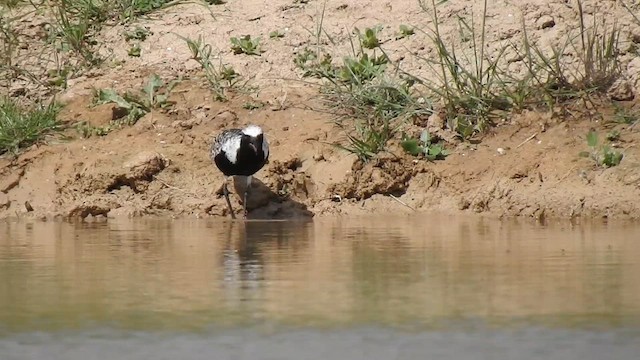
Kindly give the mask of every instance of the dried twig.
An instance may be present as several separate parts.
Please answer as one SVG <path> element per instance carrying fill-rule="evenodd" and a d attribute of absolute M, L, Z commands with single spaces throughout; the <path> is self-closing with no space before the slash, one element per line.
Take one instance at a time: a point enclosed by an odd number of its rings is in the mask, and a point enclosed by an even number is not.
<path fill-rule="evenodd" d="M 416 209 L 410 206 L 392 194 L 389 194 L 390 197 L 402 205 L 414 211 L 418 211 Z"/>
<path fill-rule="evenodd" d="M 530 141 L 538 135 L 538 132 L 535 133 L 523 141 L 523 142 L 516 146 L 516 148 L 519 148 L 525 144 Z"/>

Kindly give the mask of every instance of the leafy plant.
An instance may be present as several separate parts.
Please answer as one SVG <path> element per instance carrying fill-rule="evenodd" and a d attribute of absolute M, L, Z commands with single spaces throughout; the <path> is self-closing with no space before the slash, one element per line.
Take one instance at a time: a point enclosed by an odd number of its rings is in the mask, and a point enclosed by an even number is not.
<path fill-rule="evenodd" d="M 152 34 L 150 30 L 147 28 L 137 26 L 132 30 L 128 31 L 124 33 L 124 37 L 126 41 L 136 40 L 139 41 L 145 41 L 150 34 Z"/>
<path fill-rule="evenodd" d="M 302 77 L 314 77 L 324 79 L 329 79 L 333 80 L 337 75 L 337 71 L 332 62 L 333 60 L 331 54 L 325 53 L 320 57 L 317 52 L 306 47 L 302 52 L 298 53 L 294 58 L 294 64 L 300 69 L 304 71 Z"/>
<path fill-rule="evenodd" d="M 422 132 L 419 139 L 409 138 L 405 134 L 401 143 L 402 148 L 408 153 L 414 156 L 422 155 L 428 160 L 432 161 L 437 160 L 442 160 L 449 155 L 448 151 L 444 149 L 443 145 L 434 142 L 429 132 L 425 128 Z"/>
<path fill-rule="evenodd" d="M 142 90 L 141 96 L 125 92 L 122 96 L 112 89 L 101 89 L 96 92 L 95 97 L 96 104 L 112 103 L 116 104 L 125 118 L 125 124 L 129 125 L 133 125 L 143 116 L 154 108 L 166 108 L 172 106 L 174 103 L 168 100 L 168 95 L 178 82 L 176 79 L 165 86 L 165 83 L 154 73 Z M 158 91 L 163 87 L 165 87 L 164 92 Z"/>
<path fill-rule="evenodd" d="M 284 33 L 283 33 L 278 30 L 274 30 L 269 33 L 269 37 L 273 39 L 282 38 L 285 36 Z"/>
<path fill-rule="evenodd" d="M 340 80 L 346 83 L 352 84 L 362 84 L 377 77 L 383 73 L 388 63 L 388 59 L 386 55 L 379 55 L 378 57 L 370 56 L 366 53 L 362 53 L 359 57 L 348 57 L 343 60 L 344 64 L 339 70 L 338 75 Z"/>
<path fill-rule="evenodd" d="M 29 146 L 38 141 L 46 134 L 61 127 L 57 119 L 60 108 L 57 104 L 53 103 L 45 106 L 39 105 L 32 109 L 26 109 L 21 107 L 13 100 L 9 98 L 0 98 L 0 154 L 7 152 L 17 152 L 22 148 Z"/>
<path fill-rule="evenodd" d="M 399 27 L 399 31 L 397 37 L 396 35 L 396 39 L 401 39 L 415 34 L 415 30 L 413 28 L 403 24 L 402 23 Z"/>
<path fill-rule="evenodd" d="M 613 102 L 614 112 L 614 121 L 621 124 L 634 124 L 640 120 L 640 111 L 624 107 L 620 105 L 616 102 Z"/>
<path fill-rule="evenodd" d="M 612 149 L 610 144 L 599 144 L 598 135 L 595 130 L 590 130 L 587 135 L 586 138 L 590 151 L 585 151 L 578 153 L 582 157 L 591 158 L 595 162 L 596 166 L 605 167 L 611 167 L 619 165 L 623 158 L 623 154 L 620 152 Z"/>
<path fill-rule="evenodd" d="M 369 49 L 373 49 L 379 47 L 380 42 L 377 36 L 378 32 L 381 30 L 380 26 L 375 28 L 366 28 L 363 34 L 357 28 L 356 30 L 361 44 L 363 48 Z"/>
<path fill-rule="evenodd" d="M 140 57 L 141 53 L 141 48 L 139 44 L 135 44 L 131 46 L 128 51 L 128 55 L 132 57 Z"/>
<path fill-rule="evenodd" d="M 252 39 L 250 35 L 246 35 L 239 38 L 233 37 L 230 40 L 232 45 L 231 49 L 234 54 L 240 54 L 255 55 L 259 56 L 262 51 L 260 48 L 260 38 L 253 38 Z"/>
<path fill-rule="evenodd" d="M 244 103 L 243 102 L 242 106 L 244 109 L 251 110 L 255 110 L 264 107 L 264 105 L 262 102 L 254 101 L 248 101 Z"/>
<path fill-rule="evenodd" d="M 193 59 L 199 63 L 204 71 L 204 75 L 213 91 L 217 101 L 227 101 L 229 91 L 242 89 L 246 87 L 248 81 L 241 82 L 243 77 L 233 67 L 223 64 L 221 57 L 215 65 L 212 58 L 212 48 L 210 44 L 205 43 L 203 38 L 200 35 L 197 40 L 181 37 L 187 43 Z"/>

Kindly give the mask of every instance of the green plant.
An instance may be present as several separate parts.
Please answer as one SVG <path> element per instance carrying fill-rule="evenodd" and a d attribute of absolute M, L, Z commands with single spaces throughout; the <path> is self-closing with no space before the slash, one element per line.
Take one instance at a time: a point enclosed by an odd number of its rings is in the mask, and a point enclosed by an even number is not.
<path fill-rule="evenodd" d="M 139 44 L 134 44 L 129 48 L 128 53 L 128 55 L 132 57 L 140 57 L 141 53 L 141 48 Z"/>
<path fill-rule="evenodd" d="M 206 2 L 210 5 L 221 5 L 226 3 L 226 1 L 224 0 L 206 0 Z"/>
<path fill-rule="evenodd" d="M 334 143 L 335 146 L 354 154 L 363 161 L 367 161 L 373 157 L 379 152 L 385 149 L 386 144 L 392 137 L 395 131 L 392 127 L 390 121 L 384 121 L 378 124 L 373 124 L 368 122 L 356 121 L 354 129 L 345 129 L 346 136 L 347 140 L 346 144 L 340 143 Z"/>
<path fill-rule="evenodd" d="M 538 45 L 530 41 L 524 22 L 522 23 L 523 37 L 522 51 L 516 49 L 525 60 L 529 76 L 536 89 L 531 94 L 534 101 L 543 100 L 548 109 L 569 100 L 584 100 L 590 103 L 593 94 L 602 93 L 607 90 L 620 75 L 619 50 L 620 29 L 615 22 L 608 32 L 603 20 L 600 26 L 596 13 L 594 11 L 592 25 L 588 26 L 585 19 L 582 1 L 578 0 L 577 4 L 579 23 L 578 34 L 569 32 L 560 46 L 551 46 L 550 55 Z M 577 61 L 570 63 L 565 62 L 564 53 L 575 52 Z"/>
<path fill-rule="evenodd" d="M 239 38 L 233 37 L 230 40 L 232 45 L 231 48 L 234 54 L 260 55 L 262 51 L 260 48 L 260 38 L 253 38 L 252 39 L 250 35 L 246 35 Z"/>
<path fill-rule="evenodd" d="M 243 103 L 242 107 L 245 109 L 250 110 L 255 110 L 264 107 L 264 105 L 262 102 L 254 101 L 248 101 L 244 103 Z"/>
<path fill-rule="evenodd" d="M 366 28 L 363 34 L 360 30 L 356 28 L 356 32 L 358 35 L 361 44 L 363 48 L 370 49 L 374 49 L 380 46 L 380 42 L 377 36 L 378 32 L 382 29 L 378 27 L 373 28 Z"/>
<path fill-rule="evenodd" d="M 278 30 L 274 30 L 269 33 L 269 37 L 273 39 L 282 38 L 285 36 L 284 33 L 283 33 Z"/>
<path fill-rule="evenodd" d="M 116 0 L 116 2 L 113 11 L 118 14 L 120 19 L 130 21 L 142 16 L 146 15 L 152 12 L 168 8 L 169 7 L 177 5 L 184 2 L 184 0 Z M 91 2 L 96 0 L 83 0 Z"/>
<path fill-rule="evenodd" d="M 426 129 L 422 131 L 419 139 L 409 138 L 404 133 L 401 144 L 402 148 L 408 153 L 414 156 L 422 155 L 428 160 L 432 161 L 437 160 L 442 160 L 449 154 L 447 150 L 445 150 L 442 144 L 435 143 L 429 132 Z"/>
<path fill-rule="evenodd" d="M 399 31 L 397 37 L 396 35 L 396 39 L 400 39 L 411 36 L 415 34 L 415 30 L 413 28 L 403 24 L 402 23 L 399 27 Z"/>
<path fill-rule="evenodd" d="M 79 133 L 81 137 L 85 138 L 89 138 L 93 136 L 105 136 L 114 130 L 122 127 L 122 121 L 114 120 L 109 125 L 97 127 L 89 124 L 85 121 L 81 121 L 74 125 L 75 130 Z"/>
<path fill-rule="evenodd" d="M 142 90 L 142 94 L 138 95 L 125 92 L 122 96 L 112 89 L 101 89 L 95 92 L 94 98 L 96 104 L 115 103 L 119 109 L 124 118 L 125 125 L 133 125 L 143 116 L 154 108 L 166 108 L 172 106 L 174 103 L 168 100 L 169 93 L 180 80 L 174 80 L 165 86 L 164 82 L 160 79 L 158 75 L 153 74 Z M 164 86 L 164 92 L 160 91 Z"/>
<path fill-rule="evenodd" d="M 199 63 L 204 71 L 204 75 L 212 90 L 217 101 L 228 101 L 228 93 L 232 90 L 238 90 L 245 89 L 247 85 L 247 81 L 242 82 L 243 77 L 230 66 L 223 64 L 221 57 L 215 65 L 212 58 L 212 48 L 210 44 L 205 43 L 201 35 L 197 40 L 186 38 L 179 36 L 185 41 L 191 53 L 193 59 Z"/>
<path fill-rule="evenodd" d="M 419 102 L 419 91 L 415 91 L 414 86 L 419 80 L 415 77 L 406 75 L 400 72 L 397 67 L 393 67 L 378 38 L 380 27 L 366 29 L 362 32 L 356 28 L 349 39 L 351 44 L 351 54 L 343 57 L 341 65 L 334 65 L 332 56 L 322 44 L 325 35 L 329 43 L 334 43 L 333 39 L 323 30 L 324 8 L 315 31 L 310 33 L 315 36 L 316 46 L 306 48 L 295 56 L 294 61 L 295 65 L 304 71 L 303 77 L 312 76 L 322 80 L 321 91 L 323 99 L 334 116 L 334 123 L 344 132 L 344 138 L 331 143 L 337 147 L 357 155 L 360 159 L 367 161 L 385 149 L 388 142 L 405 122 L 414 117 L 429 114 L 431 110 L 429 101 Z M 390 74 L 389 70 L 394 68 L 395 72 Z"/>
<path fill-rule="evenodd" d="M 471 23 L 459 18 L 459 25 L 465 32 L 470 34 L 470 56 L 464 52 L 460 52 L 454 45 L 448 46 L 440 32 L 440 22 L 436 2 L 432 0 L 430 9 L 424 2 L 420 2 L 425 12 L 432 12 L 434 27 L 433 32 L 427 34 L 435 46 L 437 59 L 418 57 L 438 75 L 432 79 L 421 79 L 423 84 L 436 99 L 442 103 L 446 121 L 450 128 L 466 138 L 484 130 L 498 118 L 503 117 L 512 106 L 508 97 L 503 91 L 509 87 L 505 84 L 504 71 L 499 66 L 503 58 L 506 47 L 501 48 L 491 59 L 485 54 L 487 0 L 484 3 L 481 25 L 477 26 L 472 18 Z M 462 135 L 471 130 L 471 134 Z"/>
<path fill-rule="evenodd" d="M 51 103 L 48 105 L 39 105 L 32 109 L 26 109 L 21 107 L 13 100 L 9 98 L 0 98 L 0 154 L 7 152 L 17 152 L 21 149 L 39 141 L 43 136 L 52 131 L 61 128 L 57 118 L 60 108 L 57 104 Z"/>
<path fill-rule="evenodd" d="M 147 28 L 136 26 L 133 30 L 127 31 L 124 33 L 124 37 L 126 41 L 136 40 L 139 41 L 144 41 L 146 40 L 148 36 L 152 34 L 150 30 Z"/>
<path fill-rule="evenodd" d="M 596 166 L 605 167 L 611 167 L 619 165 L 623 158 L 623 154 L 620 152 L 612 149 L 610 144 L 599 144 L 598 136 L 595 130 L 590 130 L 587 135 L 586 138 L 590 151 L 585 151 L 578 153 L 582 157 L 591 158 L 595 162 Z"/>
<path fill-rule="evenodd" d="M 636 110 L 632 108 L 627 108 L 623 106 L 618 104 L 617 102 L 613 102 L 612 104 L 614 108 L 614 116 L 613 118 L 614 122 L 624 124 L 632 124 L 637 123 L 640 118 L 640 111 Z"/>
<path fill-rule="evenodd" d="M 615 129 L 614 129 L 607 133 L 606 138 L 607 140 L 612 142 L 617 141 L 619 141 L 621 135 L 619 130 Z"/>
<path fill-rule="evenodd" d="M 97 43 L 89 34 L 90 30 L 91 18 L 89 14 L 80 13 L 79 15 L 73 16 L 75 10 L 78 6 L 71 0 L 61 0 L 55 10 L 55 16 L 59 35 L 62 39 L 62 50 L 70 49 L 80 57 L 86 65 L 96 65 L 102 61 L 96 54 L 93 48 Z M 94 9 L 88 7 L 84 9 Z"/>
<path fill-rule="evenodd" d="M 294 58 L 294 63 L 299 69 L 303 70 L 303 77 L 313 77 L 323 79 L 334 79 L 337 75 L 337 69 L 333 66 L 332 61 L 333 60 L 331 54 L 325 53 L 320 57 L 317 52 L 306 47 L 302 52 L 298 53 Z"/>
<path fill-rule="evenodd" d="M 362 53 L 357 57 L 348 57 L 344 58 L 342 67 L 338 71 L 338 78 L 345 83 L 352 85 L 360 85 L 366 82 L 374 79 L 384 73 L 388 60 L 387 56 L 383 54 L 376 57 L 374 56 L 370 56 L 366 53 Z"/>

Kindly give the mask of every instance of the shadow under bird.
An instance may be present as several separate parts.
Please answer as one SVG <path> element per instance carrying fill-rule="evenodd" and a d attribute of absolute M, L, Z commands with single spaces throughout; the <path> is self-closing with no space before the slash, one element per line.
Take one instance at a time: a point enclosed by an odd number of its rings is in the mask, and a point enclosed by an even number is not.
<path fill-rule="evenodd" d="M 269 145 L 261 127 L 254 125 L 250 125 L 242 129 L 228 129 L 223 131 L 214 138 L 211 148 L 211 156 L 212 160 L 220 171 L 225 175 L 225 180 L 223 184 L 223 192 L 232 218 L 236 219 L 229 197 L 229 191 L 227 187 L 228 181 L 234 177 L 242 178 L 246 180 L 246 185 L 243 198 L 243 204 L 244 216 L 246 219 L 247 213 L 247 199 L 251 186 L 252 176 L 258 171 L 267 163 L 269 155 Z"/>

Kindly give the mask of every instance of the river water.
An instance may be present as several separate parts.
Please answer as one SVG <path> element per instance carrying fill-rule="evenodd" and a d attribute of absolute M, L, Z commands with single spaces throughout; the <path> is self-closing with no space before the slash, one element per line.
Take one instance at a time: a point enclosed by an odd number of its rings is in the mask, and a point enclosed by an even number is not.
<path fill-rule="evenodd" d="M 562 222 L 541 225 L 523 221 L 500 221 L 478 218 L 423 215 L 408 217 L 365 217 L 319 218 L 311 222 L 287 222 L 159 219 L 73 223 L 61 222 L 0 222 L 0 360 L 27 359 L 386 359 L 640 359 L 640 224 L 573 224 Z"/>

